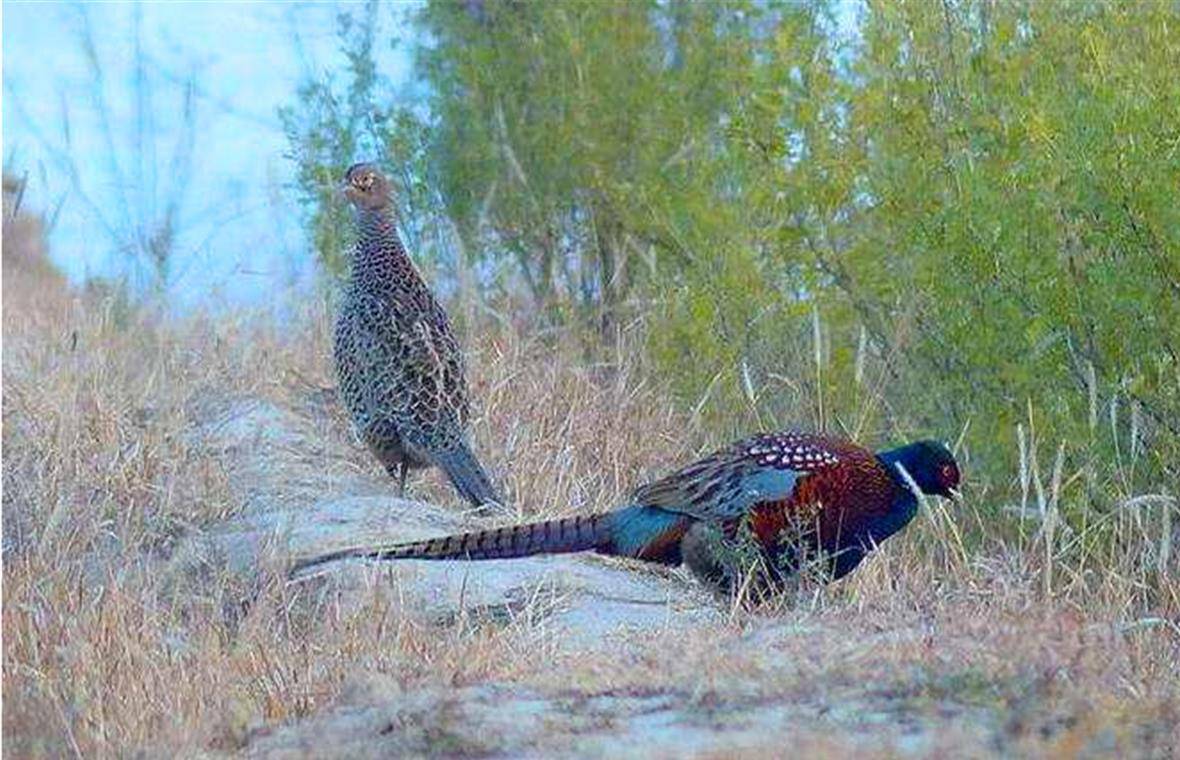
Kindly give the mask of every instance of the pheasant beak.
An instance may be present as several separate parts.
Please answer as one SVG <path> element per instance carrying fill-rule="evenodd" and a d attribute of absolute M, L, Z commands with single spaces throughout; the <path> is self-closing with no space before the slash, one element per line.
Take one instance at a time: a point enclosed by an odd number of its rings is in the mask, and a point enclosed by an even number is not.
<path fill-rule="evenodd" d="M 962 494 L 958 489 L 952 488 L 947 488 L 948 492 L 953 502 L 957 505 L 961 505 L 963 502 L 963 498 Z"/>

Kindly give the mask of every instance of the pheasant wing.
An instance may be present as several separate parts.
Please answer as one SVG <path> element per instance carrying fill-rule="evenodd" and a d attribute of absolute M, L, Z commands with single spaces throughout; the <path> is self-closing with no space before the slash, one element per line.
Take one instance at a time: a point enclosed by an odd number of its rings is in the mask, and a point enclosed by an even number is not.
<path fill-rule="evenodd" d="M 806 475 L 834 467 L 841 461 L 840 449 L 819 436 L 788 431 L 754 436 L 730 445 L 666 477 L 641 487 L 633 493 L 633 503 L 682 513 L 703 521 L 720 522 L 742 516 L 752 506 L 760 502 L 786 500 L 791 496 L 799 480 Z"/>
<path fill-rule="evenodd" d="M 381 338 L 366 356 L 374 374 L 384 376 L 384 382 L 371 384 L 369 401 L 375 412 L 394 420 L 404 438 L 415 446 L 433 450 L 454 445 L 462 441 L 468 410 L 462 355 L 440 307 L 429 301 L 415 303 L 379 302 L 368 316 L 372 323 L 370 330 Z"/>

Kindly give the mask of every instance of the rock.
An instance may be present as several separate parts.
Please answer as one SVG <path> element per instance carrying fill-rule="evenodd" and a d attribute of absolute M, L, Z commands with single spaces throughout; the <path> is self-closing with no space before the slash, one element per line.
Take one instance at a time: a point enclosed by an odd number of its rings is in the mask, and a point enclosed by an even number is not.
<path fill-rule="evenodd" d="M 209 411 L 210 422 L 195 433 L 203 446 L 220 454 L 229 470 L 231 482 L 247 506 L 240 515 L 214 530 L 190 537 L 174 556 L 172 573 L 175 578 L 210 578 L 214 571 L 228 571 L 245 590 L 259 587 L 263 573 L 284 573 L 291 559 L 313 556 L 345 547 L 412 540 L 481 526 L 458 512 L 431 504 L 377 494 L 391 490 L 390 483 L 376 483 L 359 475 L 335 473 L 322 462 L 329 445 L 301 418 L 265 402 L 240 399 Z M 407 598 L 408 606 L 431 620 L 444 621 L 463 615 L 506 620 L 527 608 L 534 616 L 541 609 L 569 647 L 604 646 L 615 633 L 659 630 L 693 621 L 718 620 L 722 612 L 710 596 L 685 576 L 624 561 L 581 555 L 567 555 L 484 562 L 410 561 L 387 563 L 344 561 L 326 566 L 314 575 L 349 603 L 379 583 Z"/>

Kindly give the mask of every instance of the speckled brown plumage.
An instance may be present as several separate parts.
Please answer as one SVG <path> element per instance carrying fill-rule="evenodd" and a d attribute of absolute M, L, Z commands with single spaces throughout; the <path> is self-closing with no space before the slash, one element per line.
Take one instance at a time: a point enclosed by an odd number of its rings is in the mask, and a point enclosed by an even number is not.
<path fill-rule="evenodd" d="M 346 172 L 344 192 L 356 210 L 358 239 L 335 325 L 334 353 L 340 393 L 361 438 L 403 489 L 407 469 L 437 466 L 443 469 L 462 496 L 476 506 L 501 500 L 470 447 L 467 431 L 470 411 L 463 356 L 444 311 L 406 253 L 396 229 L 395 216 L 388 183 L 374 166 L 359 163 Z"/>

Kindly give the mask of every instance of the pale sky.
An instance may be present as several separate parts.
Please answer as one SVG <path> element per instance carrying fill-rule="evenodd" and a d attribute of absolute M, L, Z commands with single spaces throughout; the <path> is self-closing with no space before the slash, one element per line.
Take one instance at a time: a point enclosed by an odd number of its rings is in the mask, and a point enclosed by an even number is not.
<path fill-rule="evenodd" d="M 276 110 L 295 101 L 299 83 L 329 72 L 341 83 L 347 79 L 337 33 L 339 13 L 364 11 L 361 3 L 255 2 L 38 2 L 3 0 L 3 149 L 6 168 L 30 176 L 25 204 L 53 219 L 50 242 L 52 258 L 77 282 L 91 275 L 117 275 L 127 270 L 126 257 L 118 252 L 103 227 L 134 228 L 136 210 L 158 207 L 180 190 L 177 252 L 169 280 L 168 297 L 179 306 L 266 303 L 308 283 L 311 258 L 291 184 L 294 169 Z M 404 0 L 380 5 L 377 54 L 380 74 L 389 80 L 391 92 L 406 100 L 413 89 L 408 41 L 393 49 L 390 39 L 410 33 L 406 17 L 418 4 Z M 199 88 L 195 103 L 197 129 L 190 177 L 183 181 L 171 166 L 182 129 L 183 84 L 194 72 Z M 154 121 L 144 127 L 144 150 L 137 150 L 134 32 L 138 9 L 146 61 L 145 79 Z M 110 141 L 104 135 L 95 98 L 95 80 L 84 43 L 84 15 L 89 17 L 110 121 Z M 846 34 L 853 32 L 862 0 L 839 2 L 836 24 Z M 78 188 L 70 179 L 70 166 L 76 167 Z"/>
<path fill-rule="evenodd" d="M 168 292 L 177 303 L 255 303 L 307 279 L 309 257 L 290 183 L 293 167 L 276 109 L 295 102 L 296 89 L 310 75 L 328 71 L 345 81 L 335 21 L 339 12 L 363 10 L 361 5 L 345 3 L 219 2 L 144 2 L 139 7 L 153 122 L 146 127 L 145 152 L 135 150 L 134 3 L 36 3 L 3 1 L 3 147 L 6 166 L 18 173 L 29 172 L 26 206 L 52 215 L 60 203 L 50 240 L 53 258 L 74 280 L 120 272 L 127 265 L 103 230 L 102 215 L 112 227 L 128 224 L 124 208 L 152 208 L 180 189 L 178 253 Z M 387 45 L 395 30 L 406 30 L 405 14 L 414 6 L 394 3 L 380 7 L 379 71 L 401 92 L 411 65 L 404 45 L 396 50 Z M 197 127 L 190 178 L 182 184 L 171 166 L 182 130 L 183 84 L 194 71 L 199 88 L 195 103 Z M 94 97 L 94 77 L 85 52 L 83 11 L 89 16 L 111 121 L 112 141 L 105 139 Z M 73 159 L 82 192 L 73 187 L 64 155 Z M 136 170 L 136 155 L 146 155 L 142 172 Z"/>

